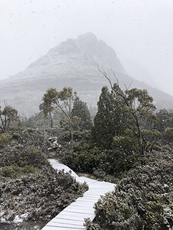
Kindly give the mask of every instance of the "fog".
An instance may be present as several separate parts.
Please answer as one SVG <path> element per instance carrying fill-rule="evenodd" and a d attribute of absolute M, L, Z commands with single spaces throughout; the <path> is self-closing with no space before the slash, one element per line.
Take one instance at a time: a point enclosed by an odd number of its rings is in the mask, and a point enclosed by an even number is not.
<path fill-rule="evenodd" d="M 93 0 L 17 0 L 0 0 L 0 79 L 6 78 L 19 72 L 24 70 L 29 64 L 48 52 L 48 50 L 56 46 L 61 42 L 69 38 L 77 38 L 81 33 L 91 32 L 95 34 L 97 38 L 103 40 L 114 49 L 121 62 L 125 65 L 130 60 L 144 67 L 158 87 L 173 96 L 172 86 L 173 82 L 173 0 Z M 130 65 L 132 71 L 135 65 Z M 140 74 L 140 69 L 136 72 Z"/>

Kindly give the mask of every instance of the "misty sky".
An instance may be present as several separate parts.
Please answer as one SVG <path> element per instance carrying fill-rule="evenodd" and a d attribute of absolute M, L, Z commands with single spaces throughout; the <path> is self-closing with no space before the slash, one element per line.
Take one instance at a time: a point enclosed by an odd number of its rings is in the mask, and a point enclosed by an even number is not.
<path fill-rule="evenodd" d="M 68 38 L 77 38 L 80 34 L 88 32 L 93 32 L 98 38 L 103 40 L 114 49 L 119 59 L 131 59 L 140 63 L 146 68 L 159 87 L 173 95 L 173 0 L 14 0 L 0 0 L 0 79 L 6 78 L 19 72 L 24 70 L 30 63 L 36 60 L 43 55 L 49 50 Z"/>

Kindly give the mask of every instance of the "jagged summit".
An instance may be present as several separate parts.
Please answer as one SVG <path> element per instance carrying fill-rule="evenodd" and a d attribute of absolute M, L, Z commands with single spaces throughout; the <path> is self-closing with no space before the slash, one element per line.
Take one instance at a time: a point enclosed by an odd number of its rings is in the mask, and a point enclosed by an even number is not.
<path fill-rule="evenodd" d="M 132 87 L 147 88 L 149 92 L 154 98 L 159 107 L 173 104 L 173 98 L 170 96 L 141 82 L 134 79 L 127 74 L 116 54 L 114 50 L 103 41 L 98 39 L 93 33 L 87 33 L 79 36 L 75 39 L 68 39 L 47 52 L 48 53 L 29 65 L 24 71 L 0 82 L 0 99 L 5 101 L 15 107 L 21 112 L 25 114 L 32 114 L 37 112 L 43 95 L 48 88 L 54 87 L 61 91 L 64 86 L 71 86 L 76 91 L 83 101 L 87 102 L 90 105 L 96 105 L 101 89 L 104 85 L 108 85 L 107 81 L 99 71 L 98 66 L 104 69 L 107 73 L 114 72 L 121 86 L 127 86 L 131 84 Z"/>
<path fill-rule="evenodd" d="M 46 55 L 40 58 L 35 62 L 28 66 L 28 68 L 23 72 L 10 78 L 20 79 L 25 78 L 43 78 L 51 75 L 52 77 L 54 76 L 67 74 L 72 75 L 77 72 L 83 75 L 87 72 L 93 74 L 98 71 L 97 66 L 104 66 L 105 69 L 112 69 L 117 73 L 121 72 L 125 74 L 125 71 L 119 60 L 117 58 L 115 51 L 104 42 L 102 40 L 98 40 L 95 35 L 91 33 L 81 35 L 76 39 L 69 39 L 61 43 L 57 46 L 49 51 Z"/>
<path fill-rule="evenodd" d="M 104 42 L 102 40 L 98 40 L 95 35 L 91 33 L 81 35 L 76 39 L 69 39 L 61 43 L 57 46 L 49 51 L 45 56 L 43 56 L 33 63 L 30 64 L 26 70 L 16 75 L 11 77 L 11 79 L 38 78 L 43 78 L 58 75 L 58 76 L 69 75 L 73 76 L 73 74 L 80 73 L 82 76 L 88 73 L 92 74 L 96 72 L 98 76 L 98 70 L 97 66 L 104 66 L 105 69 L 112 69 L 116 73 L 125 73 L 124 69 L 117 57 L 115 51 Z"/>
<path fill-rule="evenodd" d="M 96 43 L 97 41 L 97 37 L 95 36 L 96 35 L 91 32 L 87 32 L 89 33 L 82 34 L 77 37 L 77 40 L 80 44 L 80 42 L 85 43 Z"/>

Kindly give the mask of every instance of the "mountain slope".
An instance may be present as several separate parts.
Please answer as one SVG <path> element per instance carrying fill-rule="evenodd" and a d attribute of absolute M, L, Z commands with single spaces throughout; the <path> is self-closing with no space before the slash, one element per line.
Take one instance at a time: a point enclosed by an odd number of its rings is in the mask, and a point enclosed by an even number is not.
<path fill-rule="evenodd" d="M 164 107 L 168 108 L 173 106 L 173 97 L 170 96 L 144 83 L 134 79 L 127 74 L 116 55 L 115 51 L 104 42 L 98 39 L 91 33 L 86 33 L 88 34 L 81 35 L 76 39 L 69 39 L 66 41 L 61 43 L 56 47 L 50 50 L 47 54 L 28 66 L 24 71 L 5 80 L 0 81 L 0 104 L 4 99 L 8 105 L 9 104 L 17 108 L 21 114 L 30 115 L 39 111 L 39 106 L 43 95 L 48 88 L 54 87 L 61 91 L 64 86 L 71 86 L 75 90 L 76 90 L 81 99 L 91 105 L 96 105 L 102 86 L 108 85 L 108 82 L 99 71 L 100 68 L 105 70 L 113 81 L 117 80 L 112 77 L 114 73 L 119 82 L 120 86 L 127 86 L 131 85 L 131 87 L 146 88 L 154 99 L 159 108 Z"/>

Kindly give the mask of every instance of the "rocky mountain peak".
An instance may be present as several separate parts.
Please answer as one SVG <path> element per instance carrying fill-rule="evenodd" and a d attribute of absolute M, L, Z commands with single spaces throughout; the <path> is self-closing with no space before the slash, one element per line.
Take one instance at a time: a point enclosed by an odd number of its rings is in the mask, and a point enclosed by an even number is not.
<path fill-rule="evenodd" d="M 95 58 L 97 58 L 97 62 L 100 63 L 100 61 L 102 65 L 107 65 L 112 68 L 113 66 L 113 64 L 115 68 L 115 61 L 116 63 L 116 67 L 118 67 L 120 71 L 124 72 L 124 68 L 122 66 L 120 62 L 117 58 L 115 51 L 110 47 L 103 41 L 102 40 L 98 40 L 96 36 L 92 33 L 88 33 L 78 36 L 78 37 L 76 41 L 77 46 L 85 52 L 90 54 L 91 55 Z"/>
<path fill-rule="evenodd" d="M 77 39 L 68 39 L 49 51 L 47 55 L 41 59 L 45 58 L 47 63 L 48 59 L 47 57 L 53 61 L 56 59 L 57 62 L 60 62 L 60 58 L 69 62 L 73 62 L 73 67 L 77 64 L 81 66 L 86 64 L 87 66 L 88 64 L 88 59 L 91 65 L 91 63 L 96 66 L 98 65 L 105 66 L 105 68 L 113 69 L 116 73 L 116 71 L 125 73 L 125 71 L 123 67 L 118 59 L 114 50 L 110 47 L 103 41 L 102 40 L 98 40 L 96 36 L 92 33 L 81 34 Z"/>
<path fill-rule="evenodd" d="M 77 39 L 68 39 L 65 41 L 60 43 L 59 45 L 52 49 L 48 52 L 48 55 L 56 55 L 54 54 L 63 55 L 68 55 L 76 53 L 83 52 L 92 53 L 93 49 L 95 49 L 95 45 L 96 46 L 98 41 L 95 35 L 91 33 L 87 33 L 85 34 L 79 35 Z"/>
<path fill-rule="evenodd" d="M 95 48 L 96 45 L 98 41 L 96 36 L 92 33 L 85 33 L 87 34 L 83 34 L 77 37 L 79 38 L 76 39 L 76 43 L 82 48 L 87 50 L 91 50 L 91 49 Z"/>
<path fill-rule="evenodd" d="M 98 66 L 104 69 L 108 74 L 113 71 L 117 78 L 121 86 L 128 86 L 140 88 L 146 88 L 157 103 L 159 105 L 171 105 L 173 102 L 173 98 L 168 95 L 141 82 L 134 79 L 126 73 L 126 71 L 117 57 L 115 51 L 103 41 L 98 39 L 93 33 L 87 33 L 79 36 L 75 39 L 68 39 L 55 47 L 48 51 L 48 53 L 29 65 L 24 71 L 16 75 L 9 77 L 7 80 L 1 81 L 0 88 L 0 99 L 7 101 L 7 103 L 18 109 L 20 113 L 28 114 L 32 114 L 38 111 L 39 105 L 41 102 L 42 97 L 48 88 L 56 88 L 61 91 L 63 87 L 68 86 L 72 87 L 78 94 L 81 99 L 91 105 L 96 106 L 102 87 L 109 84 L 108 82 L 98 70 Z M 116 81 L 114 77 L 112 81 Z"/>

